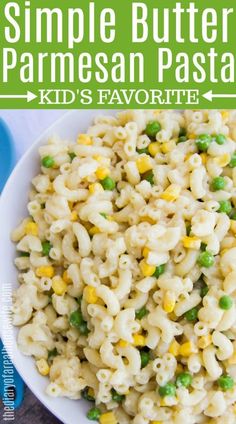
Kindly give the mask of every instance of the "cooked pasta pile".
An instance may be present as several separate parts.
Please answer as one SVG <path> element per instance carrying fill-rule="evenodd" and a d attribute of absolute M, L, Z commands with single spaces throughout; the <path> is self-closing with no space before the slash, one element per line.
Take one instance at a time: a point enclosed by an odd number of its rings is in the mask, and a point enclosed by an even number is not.
<path fill-rule="evenodd" d="M 14 294 L 13 323 L 19 327 L 18 342 L 20 350 L 26 355 L 33 356 L 39 374 L 49 376 L 47 394 L 54 396 L 65 396 L 72 399 L 85 398 L 91 402 L 87 417 L 103 424 L 193 424 L 198 423 L 235 424 L 236 418 L 236 217 L 236 111 L 188 111 L 182 113 L 171 111 L 135 111 L 121 112 L 115 117 L 98 117 L 85 134 L 79 134 L 75 144 L 53 139 L 39 149 L 41 160 L 41 173 L 33 179 L 28 204 L 29 215 L 12 234 L 12 240 L 17 243 L 17 256 L 15 263 L 19 271 L 19 287 Z"/>

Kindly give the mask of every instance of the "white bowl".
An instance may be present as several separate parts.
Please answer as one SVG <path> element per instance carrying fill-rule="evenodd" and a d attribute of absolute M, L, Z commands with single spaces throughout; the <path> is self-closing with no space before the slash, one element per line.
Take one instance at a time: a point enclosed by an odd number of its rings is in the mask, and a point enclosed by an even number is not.
<path fill-rule="evenodd" d="M 47 378 L 40 376 L 37 372 L 32 358 L 22 355 L 18 349 L 16 341 L 17 330 L 12 328 L 9 311 L 11 306 L 11 297 L 8 292 L 8 288 L 14 289 L 18 287 L 17 276 L 17 271 L 14 266 L 15 250 L 15 246 L 10 240 L 10 233 L 27 214 L 28 193 L 30 188 L 30 183 L 32 179 L 37 173 L 39 169 L 39 160 L 38 149 L 40 145 L 45 144 L 50 136 L 57 134 L 63 139 L 74 141 L 78 132 L 85 132 L 90 125 L 94 117 L 100 115 L 114 115 L 116 111 L 92 110 L 86 111 L 73 111 L 67 113 L 47 130 L 42 135 L 32 146 L 21 159 L 14 170 L 7 183 L 0 199 L 0 259 L 1 281 L 0 293 L 1 333 L 1 337 L 16 368 L 28 386 L 39 400 L 58 418 L 65 424 L 80 424 L 91 423 L 86 417 L 86 412 L 92 405 L 83 400 L 77 401 L 64 398 L 51 398 L 45 394 L 45 389 L 48 383 Z"/>

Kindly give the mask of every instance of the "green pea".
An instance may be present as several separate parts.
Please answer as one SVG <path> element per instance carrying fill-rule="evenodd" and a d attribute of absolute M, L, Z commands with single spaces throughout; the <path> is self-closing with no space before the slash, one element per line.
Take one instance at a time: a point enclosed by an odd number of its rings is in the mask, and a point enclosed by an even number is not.
<path fill-rule="evenodd" d="M 112 396 L 112 400 L 118 403 L 120 403 L 125 399 L 125 395 L 122 395 L 118 393 L 113 389 L 111 391 Z"/>
<path fill-rule="evenodd" d="M 187 130 L 185 128 L 181 127 L 179 133 L 179 137 L 184 136 L 188 135 L 187 134 Z"/>
<path fill-rule="evenodd" d="M 86 321 L 83 321 L 79 326 L 78 328 L 80 333 L 83 335 L 88 335 L 89 333 L 89 331 Z"/>
<path fill-rule="evenodd" d="M 231 158 L 229 165 L 229 167 L 233 168 L 236 167 L 236 153 L 234 153 Z"/>
<path fill-rule="evenodd" d="M 145 154 L 149 155 L 149 151 L 148 148 L 145 148 L 141 149 L 137 149 L 137 153 L 140 154 Z"/>
<path fill-rule="evenodd" d="M 223 190 L 225 188 L 226 182 L 224 178 L 225 177 L 218 177 L 214 178 L 212 182 L 211 187 L 213 191 Z"/>
<path fill-rule="evenodd" d="M 102 212 L 99 214 L 106 219 L 107 219 L 107 214 Z"/>
<path fill-rule="evenodd" d="M 71 326 L 77 328 L 78 330 L 83 322 L 83 318 L 82 313 L 80 309 L 77 309 L 77 310 L 71 313 L 70 318 L 70 324 Z"/>
<path fill-rule="evenodd" d="M 233 299 L 229 296 L 226 295 L 222 296 L 219 300 L 219 307 L 224 310 L 230 310 L 233 305 Z"/>
<path fill-rule="evenodd" d="M 73 152 L 71 152 L 70 151 L 69 156 L 72 163 L 73 160 L 76 156 L 77 155 Z"/>
<path fill-rule="evenodd" d="M 195 307 L 191 309 L 184 314 L 185 319 L 190 322 L 196 321 L 198 316 L 198 309 Z"/>
<path fill-rule="evenodd" d="M 145 132 L 150 138 L 155 139 L 157 133 L 161 130 L 161 126 L 159 122 L 157 121 L 151 121 L 147 124 Z"/>
<path fill-rule="evenodd" d="M 191 385 L 193 378 L 191 374 L 187 372 L 183 372 L 177 376 L 176 382 L 176 386 L 179 387 L 183 386 L 184 387 L 189 387 L 187 386 Z"/>
<path fill-rule="evenodd" d="M 101 410 L 99 408 L 93 407 L 95 408 L 91 408 L 87 413 L 87 417 L 89 420 L 98 421 L 101 415 Z"/>
<path fill-rule="evenodd" d="M 146 351 L 142 350 L 140 352 L 141 364 L 141 368 L 142 368 L 146 367 L 150 360 L 150 353 Z"/>
<path fill-rule="evenodd" d="M 209 287 L 206 285 L 202 287 L 200 291 L 200 295 L 202 298 L 206 296 L 209 291 Z"/>
<path fill-rule="evenodd" d="M 55 162 L 52 156 L 46 156 L 42 158 L 41 162 L 43 167 L 48 168 L 52 168 L 54 166 Z"/>
<path fill-rule="evenodd" d="M 86 401 L 91 401 L 91 402 L 95 400 L 93 397 L 88 394 L 89 389 L 87 386 L 86 388 L 82 390 L 81 394 L 83 399 L 88 400 Z"/>
<path fill-rule="evenodd" d="M 232 210 L 232 206 L 230 201 L 228 200 L 223 200 L 219 202 L 219 207 L 217 211 L 222 213 L 226 213 L 227 215 L 230 214 L 231 210 Z"/>
<path fill-rule="evenodd" d="M 143 175 L 143 179 L 148 181 L 151 185 L 154 185 L 154 176 L 153 171 L 150 171 L 148 172 Z"/>
<path fill-rule="evenodd" d="M 52 359 L 58 355 L 58 352 L 56 348 L 52 349 L 54 350 L 48 351 L 48 360 L 51 361 L 52 361 Z"/>
<path fill-rule="evenodd" d="M 206 268 L 210 268 L 214 263 L 214 257 L 211 252 L 205 251 L 200 254 L 197 261 L 199 265 Z"/>
<path fill-rule="evenodd" d="M 19 256 L 22 257 L 30 257 L 30 253 L 28 252 L 19 251 Z"/>
<path fill-rule="evenodd" d="M 234 385 L 234 380 L 228 375 L 224 374 L 217 380 L 219 387 L 224 391 L 226 391 L 232 389 Z"/>
<path fill-rule="evenodd" d="M 104 178 L 106 179 L 101 180 L 101 183 L 104 189 L 104 190 L 108 190 L 111 191 L 115 189 L 116 185 L 115 181 L 111 178 L 109 177 Z"/>
<path fill-rule="evenodd" d="M 174 384 L 172 383 L 168 383 L 164 386 L 159 387 L 159 394 L 161 397 L 170 396 L 175 396 L 176 392 L 176 388 Z"/>
<path fill-rule="evenodd" d="M 208 149 L 212 141 L 212 139 L 210 135 L 206 134 L 203 134 L 199 136 L 198 137 L 196 140 L 196 144 L 198 148 L 199 151 L 204 152 Z"/>
<path fill-rule="evenodd" d="M 140 308 L 142 309 L 136 310 L 135 315 L 136 319 L 142 320 L 141 319 L 148 314 L 148 311 L 145 306 L 144 307 Z"/>
<path fill-rule="evenodd" d="M 53 246 L 49 243 L 51 242 L 45 241 L 43 242 L 42 243 L 42 250 L 43 256 L 49 256 L 50 251 L 52 247 Z"/>
<path fill-rule="evenodd" d="M 184 142 L 186 142 L 188 140 L 187 136 L 180 136 L 177 141 L 177 144 Z"/>
<path fill-rule="evenodd" d="M 221 134 L 218 134 L 215 139 L 217 144 L 222 145 L 226 142 L 226 138 L 225 135 Z"/>
<path fill-rule="evenodd" d="M 156 269 L 153 275 L 154 277 L 159 278 L 161 274 L 162 275 L 165 271 L 165 264 L 163 264 L 157 267 L 156 268 Z"/>

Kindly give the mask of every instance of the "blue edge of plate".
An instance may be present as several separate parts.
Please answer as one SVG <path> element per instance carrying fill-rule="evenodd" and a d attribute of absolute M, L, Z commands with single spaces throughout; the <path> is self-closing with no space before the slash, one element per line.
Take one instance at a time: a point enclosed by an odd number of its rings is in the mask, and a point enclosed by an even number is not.
<path fill-rule="evenodd" d="M 24 395 L 24 385 L 23 381 L 11 362 L 0 339 L 0 397 L 3 402 L 5 411 L 3 411 L 3 414 L 9 414 L 11 410 L 18 408 L 22 403 Z M 2 191 L 9 176 L 15 165 L 16 159 L 14 144 L 13 138 L 10 131 L 1 117 L 0 119 L 0 192 Z"/>
<path fill-rule="evenodd" d="M 14 167 L 16 159 L 16 157 L 13 138 L 10 131 L 5 123 L 1 117 L 0 119 L 0 192 L 2 191 L 7 180 L 11 172 Z"/>

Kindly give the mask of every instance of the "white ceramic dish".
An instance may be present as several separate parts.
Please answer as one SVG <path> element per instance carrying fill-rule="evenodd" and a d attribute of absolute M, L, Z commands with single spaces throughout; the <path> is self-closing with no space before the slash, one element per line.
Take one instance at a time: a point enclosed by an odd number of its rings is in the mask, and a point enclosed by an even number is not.
<path fill-rule="evenodd" d="M 82 400 L 78 401 L 61 398 L 51 398 L 45 394 L 45 390 L 47 383 L 47 379 L 39 375 L 32 359 L 21 354 L 17 347 L 16 340 L 17 329 L 10 328 L 10 316 L 9 311 L 11 304 L 10 297 L 3 288 L 14 288 L 18 286 L 17 277 L 17 272 L 14 266 L 15 248 L 14 244 L 10 240 L 10 236 L 11 230 L 17 226 L 21 219 L 27 215 L 27 208 L 26 208 L 30 183 L 33 177 L 37 174 L 39 161 L 38 148 L 40 145 L 45 144 L 50 136 L 57 134 L 63 139 L 75 140 L 76 136 L 79 132 L 85 132 L 95 116 L 103 114 L 110 115 L 114 115 L 117 111 L 91 110 L 85 111 L 74 111 L 66 113 L 63 117 L 42 134 L 22 158 L 14 170 L 7 183 L 0 199 L 0 252 L 1 288 L 0 292 L 1 334 L 2 339 L 8 346 L 8 351 L 15 366 L 26 383 L 38 399 L 58 418 L 65 424 L 87 424 L 92 422 L 86 419 L 86 413 L 89 408 L 89 403 Z"/>

